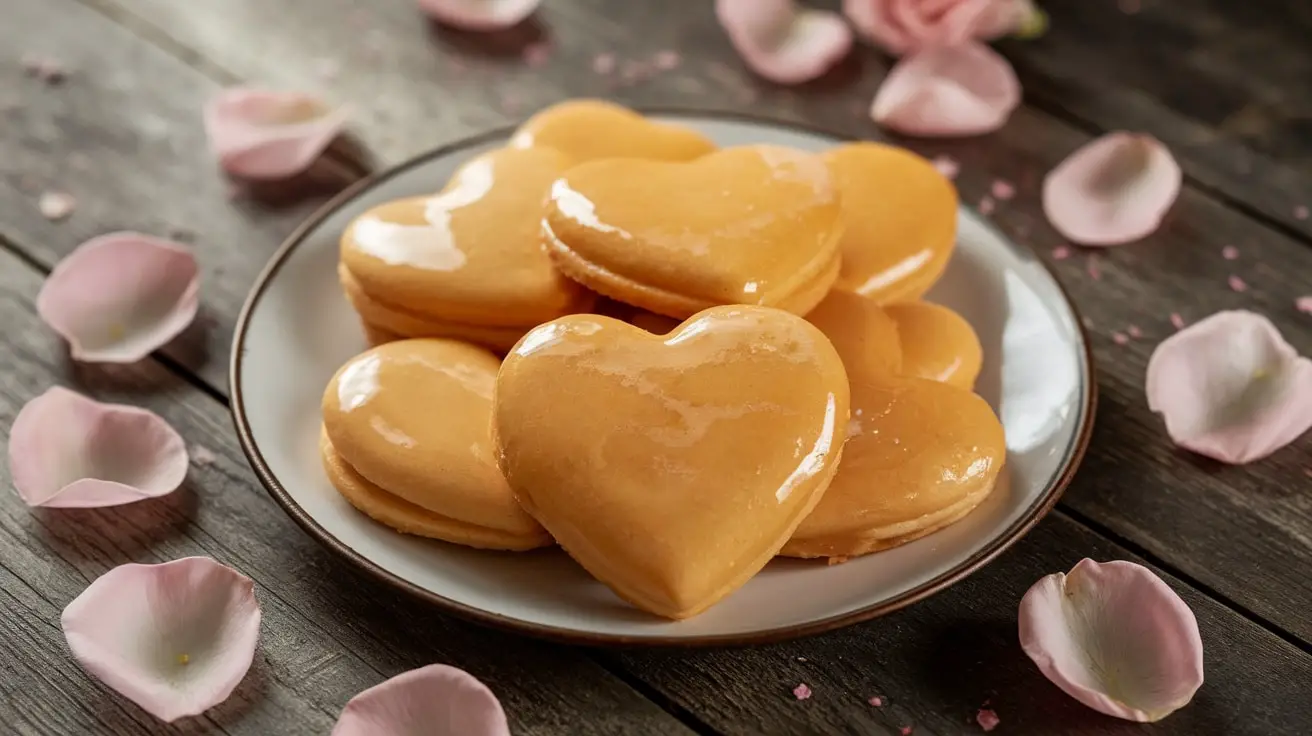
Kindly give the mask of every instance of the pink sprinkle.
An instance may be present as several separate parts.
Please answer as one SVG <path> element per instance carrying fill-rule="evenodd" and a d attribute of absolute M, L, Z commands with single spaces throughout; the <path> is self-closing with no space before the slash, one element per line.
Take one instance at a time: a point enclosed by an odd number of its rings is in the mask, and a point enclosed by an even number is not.
<path fill-rule="evenodd" d="M 793 693 L 797 700 L 804 700 L 810 698 L 812 694 L 812 690 L 804 682 L 795 687 Z"/>
<path fill-rule="evenodd" d="M 1307 220 L 1309 217 L 1309 209 L 1307 206 L 1299 205 L 1294 208 L 1293 213 L 1294 217 L 1299 220 Z"/>
<path fill-rule="evenodd" d="M 1090 256 L 1086 264 L 1086 270 L 1089 277 L 1094 280 L 1101 280 L 1102 276 L 1100 266 L 1100 262 L 1096 254 Z"/>
<path fill-rule="evenodd" d="M 1126 334 L 1119 332 L 1113 332 L 1112 337 L 1113 341 L 1118 345 L 1125 345 L 1129 342 L 1129 338 Z"/>
<path fill-rule="evenodd" d="M 54 221 L 63 220 L 72 214 L 76 205 L 76 200 L 72 195 L 61 192 L 45 192 L 40 196 L 38 207 L 41 213 L 47 220 Z"/>
<path fill-rule="evenodd" d="M 551 49 L 550 45 L 546 42 L 538 42 L 529 45 L 524 48 L 522 55 L 524 62 L 531 68 L 539 68 L 546 65 L 549 60 Z"/>
<path fill-rule="evenodd" d="M 879 696 L 874 696 L 868 699 L 869 704 L 875 707 L 883 707 L 883 699 Z"/>
<path fill-rule="evenodd" d="M 1298 311 L 1305 313 L 1312 314 L 1312 295 L 1296 297 L 1295 304 Z"/>
<path fill-rule="evenodd" d="M 903 726 L 900 730 L 901 736 L 910 736 L 913 732 L 913 726 Z"/>
<path fill-rule="evenodd" d="M 992 182 L 991 191 L 994 197 L 1001 201 L 1007 201 L 1015 197 L 1016 191 L 1014 185 L 1007 181 L 1002 179 L 996 179 Z"/>
<path fill-rule="evenodd" d="M 980 727 L 986 732 L 990 732 L 996 728 L 1000 723 L 1000 719 L 996 712 L 990 709 L 980 709 L 977 714 L 976 720 Z"/>
<path fill-rule="evenodd" d="M 1179 313 L 1174 312 L 1170 314 L 1170 322 L 1177 330 L 1185 328 L 1185 321 Z"/>
<path fill-rule="evenodd" d="M 1222 250 L 1222 255 L 1225 260 L 1235 260 L 1239 257 L 1239 252 L 1237 248 L 1231 245 L 1227 245 Z"/>
<path fill-rule="evenodd" d="M 1063 260 L 1067 259 L 1071 256 L 1072 252 L 1071 248 L 1065 244 L 1054 248 L 1051 253 L 1053 260 Z"/>
<path fill-rule="evenodd" d="M 1134 325 L 1130 325 L 1127 329 L 1128 334 L 1132 338 L 1142 338 L 1142 332 L 1140 328 Z"/>
<path fill-rule="evenodd" d="M 1249 286 L 1239 276 L 1231 275 L 1228 279 L 1228 284 L 1231 289 L 1236 292 L 1246 292 Z"/>
<path fill-rule="evenodd" d="M 665 71 L 673 70 L 679 66 L 681 62 L 681 57 L 679 53 L 672 50 L 662 50 L 655 55 L 653 63 L 657 69 Z"/>
<path fill-rule="evenodd" d="M 982 215 L 989 215 L 995 210 L 995 201 L 989 196 L 982 197 L 977 206 L 978 212 Z"/>
<path fill-rule="evenodd" d="M 215 454 L 207 448 L 200 445 L 193 445 L 190 450 L 190 455 L 192 462 L 199 466 L 206 466 L 215 462 L 217 458 Z"/>
<path fill-rule="evenodd" d="M 960 166 L 959 162 L 952 157 L 945 154 L 941 154 L 933 159 L 932 163 L 935 169 L 945 177 L 949 179 L 955 179 L 959 172 Z"/>
<path fill-rule="evenodd" d="M 593 58 L 592 68 L 595 73 L 605 75 L 609 74 L 614 71 L 616 64 L 616 59 L 614 54 L 606 52 L 598 54 Z"/>

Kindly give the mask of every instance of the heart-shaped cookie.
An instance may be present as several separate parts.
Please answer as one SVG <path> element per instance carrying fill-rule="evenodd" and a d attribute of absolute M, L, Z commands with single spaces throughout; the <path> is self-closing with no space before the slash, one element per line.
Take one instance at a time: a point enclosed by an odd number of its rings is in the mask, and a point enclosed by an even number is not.
<path fill-rule="evenodd" d="M 782 556 L 825 557 L 837 561 L 903 544 L 954 523 L 975 508 L 993 490 L 1006 458 L 1004 430 L 986 401 L 959 386 L 912 376 L 896 376 L 869 360 L 870 351 L 883 352 L 901 345 L 904 369 L 918 369 L 919 355 L 949 355 L 961 336 L 950 328 L 941 336 L 945 344 L 934 347 L 935 335 L 919 331 L 942 315 L 899 323 L 898 331 L 872 330 L 863 342 L 852 329 L 859 322 L 848 318 L 842 310 L 834 309 L 807 317 L 830 337 L 847 365 L 851 386 L 851 412 L 842 462 L 825 496 L 781 551 Z M 882 342 L 883 351 L 873 348 Z"/>
<path fill-rule="evenodd" d="M 544 242 L 555 263 L 566 275 L 607 296 L 658 313 L 682 319 L 715 305 L 750 304 L 777 307 L 804 315 L 824 297 L 838 274 L 842 206 L 825 164 L 816 156 L 777 146 L 748 146 L 720 151 L 685 164 L 620 158 L 575 166 L 553 184 L 544 222 Z"/>
<path fill-rule="evenodd" d="M 499 549 L 528 549 L 552 543 L 544 529 L 519 507 L 497 466 L 490 431 L 493 392 L 500 361 L 484 349 L 451 340 L 415 339 L 390 342 L 367 351 L 345 363 L 326 388 L 322 403 L 324 465 L 334 486 L 358 509 L 395 528 L 470 546 Z"/>
<path fill-rule="evenodd" d="M 982 363 L 982 348 L 978 337 L 969 322 L 952 310 L 937 304 L 920 301 L 886 305 L 883 311 L 897 326 L 902 358 L 901 374 L 910 377 L 919 377 L 950 384 L 965 389 L 972 389 L 979 374 Z"/>
<path fill-rule="evenodd" d="M 354 220 L 341 237 L 341 263 L 360 290 L 374 302 L 439 322 L 498 327 L 529 327 L 565 314 L 588 309 L 595 297 L 556 271 L 540 247 L 540 224 L 549 186 L 571 163 L 565 155 L 549 149 L 501 149 L 478 156 L 462 166 L 439 195 L 404 198 L 375 207 Z"/>
<path fill-rule="evenodd" d="M 691 160 L 716 150 L 714 143 L 696 131 L 681 126 L 654 122 L 623 106 L 601 100 L 579 99 L 559 103 L 538 112 L 517 129 L 509 145 L 516 148 L 547 147 L 561 151 L 578 163 L 607 158 L 642 158 L 673 161 Z"/>
<path fill-rule="evenodd" d="M 838 464 L 848 409 L 848 382 L 839 357 L 824 335 L 804 320 L 777 309 L 730 306 L 704 311 L 663 337 L 600 315 L 574 315 L 537 327 L 507 356 L 497 380 L 494 425 L 502 469 L 521 503 L 586 570 L 635 606 L 667 618 L 682 619 L 706 609 L 746 582 L 770 559 L 821 497 Z"/>
<path fill-rule="evenodd" d="M 955 244 L 958 200 L 955 186 L 928 161 L 905 149 L 874 143 L 855 143 L 832 148 L 824 156 L 843 198 L 842 270 L 837 285 L 885 303 L 915 299 L 927 291 L 943 273 Z"/>

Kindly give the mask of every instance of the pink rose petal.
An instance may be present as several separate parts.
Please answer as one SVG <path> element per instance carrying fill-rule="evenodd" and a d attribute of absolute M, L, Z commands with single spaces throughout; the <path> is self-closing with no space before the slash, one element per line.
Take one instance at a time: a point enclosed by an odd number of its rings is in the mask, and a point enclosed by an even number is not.
<path fill-rule="evenodd" d="M 177 489 L 186 477 L 188 462 L 187 450 L 181 437 L 164 419 L 147 410 L 130 406 L 101 403 L 61 387 L 54 387 L 23 405 L 10 430 L 8 449 L 10 470 L 15 488 L 28 505 L 58 508 L 86 508 L 118 505 L 165 495 Z"/>
<path fill-rule="evenodd" d="M 883 699 L 878 696 L 874 696 L 868 699 L 868 703 L 875 707 L 883 707 Z"/>
<path fill-rule="evenodd" d="M 1066 260 L 1072 255 L 1072 251 L 1070 247 L 1065 245 L 1059 245 L 1061 246 L 1054 247 L 1052 251 L 1052 256 L 1054 260 Z"/>
<path fill-rule="evenodd" d="M 983 731 L 990 732 L 994 730 L 1001 722 L 996 712 L 990 709 L 981 709 L 977 712 L 976 721 Z"/>
<path fill-rule="evenodd" d="M 984 196 L 980 200 L 977 206 L 977 209 L 980 214 L 986 216 L 994 212 L 996 204 L 992 198 L 988 196 Z"/>
<path fill-rule="evenodd" d="M 223 170 L 234 176 L 254 180 L 272 180 L 288 178 L 307 169 L 339 134 L 346 120 L 346 110 L 330 108 L 316 97 L 297 92 L 277 92 L 243 88 L 232 88 L 220 92 L 205 105 L 204 124 L 210 147 Z"/>
<path fill-rule="evenodd" d="M 812 690 L 806 683 L 799 683 L 793 690 L 793 694 L 797 700 L 802 700 L 809 699 L 812 695 Z"/>
<path fill-rule="evenodd" d="M 751 69 L 763 77 L 781 84 L 797 84 L 819 76 L 848 54 L 852 43 L 852 33 L 839 13 L 798 8 L 793 0 L 716 0 L 716 14 L 732 44 Z"/>
<path fill-rule="evenodd" d="M 55 267 L 37 297 L 37 310 L 42 320 L 69 342 L 72 357 L 79 361 L 125 363 L 139 361 L 183 331 L 193 321 L 199 306 L 199 269 L 189 247 L 137 233 L 123 232 L 99 236 L 82 244 Z"/>
<path fill-rule="evenodd" d="M 418 0 L 420 9 L 434 19 L 444 24 L 470 31 L 490 31 L 509 28 L 523 21 L 537 8 L 542 0 Z"/>
<path fill-rule="evenodd" d="M 157 565 L 127 564 L 114 568 L 96 580 L 64 609 L 61 622 L 71 652 L 84 669 L 165 723 L 200 713 L 224 701 L 241 681 L 251 665 L 259 633 L 260 613 L 251 579 L 206 557 L 191 557 Z"/>
<path fill-rule="evenodd" d="M 991 192 L 993 197 L 1001 201 L 1008 201 L 1014 198 L 1016 191 L 1014 185 L 1006 180 L 996 179 L 991 183 Z"/>
<path fill-rule="evenodd" d="M 509 736 L 510 732 L 504 712 L 494 694 L 476 678 L 457 668 L 436 664 L 403 673 L 358 694 L 348 702 L 330 736 Z"/>
<path fill-rule="evenodd" d="M 1104 135 L 1072 153 L 1045 177 L 1042 196 L 1044 211 L 1051 224 L 1068 239 L 1087 245 L 1116 245 L 1140 239 L 1155 231 L 1178 196 L 1182 180 L 1181 170 L 1167 148 L 1152 136 L 1118 132 Z"/>
<path fill-rule="evenodd" d="M 1169 317 L 1171 324 L 1178 330 L 1183 329 L 1186 325 L 1184 318 L 1178 313 L 1172 312 Z"/>
<path fill-rule="evenodd" d="M 1112 338 L 1115 344 L 1125 346 L 1129 341 L 1129 337 L 1123 333 L 1118 331 L 1112 333 Z"/>
<path fill-rule="evenodd" d="M 1100 563 L 1084 558 L 1068 574 L 1056 573 L 1042 578 L 1025 594 L 1019 609 L 1019 634 L 1022 647 L 1049 680 L 1075 699 L 1100 712 L 1125 719 L 1144 722 L 1159 720 L 1187 704 L 1204 681 L 1202 644 L 1194 614 L 1177 594 L 1149 569 L 1127 561 Z"/>
<path fill-rule="evenodd" d="M 1236 260 L 1239 255 L 1238 249 L 1232 245 L 1223 246 L 1222 253 L 1223 258 L 1227 260 Z"/>
<path fill-rule="evenodd" d="M 1301 221 L 1309 219 L 1309 209 L 1307 206 L 1299 205 L 1294 208 L 1293 214 L 1296 219 Z"/>
<path fill-rule="evenodd" d="M 45 192 L 40 197 L 38 204 L 38 209 L 47 220 L 54 221 L 62 220 L 71 215 L 76 206 L 76 200 L 72 195 L 61 192 Z"/>
<path fill-rule="evenodd" d="M 929 48 L 904 58 L 895 65 L 881 85 L 871 107 L 871 117 L 878 123 L 897 132 L 915 136 L 970 136 L 991 132 L 1001 128 L 1022 99 L 1020 85 L 1009 62 L 990 48 L 978 42 L 969 41 L 960 45 Z"/>
<path fill-rule="evenodd" d="M 1293 441 L 1312 426 L 1312 360 L 1298 355 L 1266 317 L 1248 311 L 1225 311 L 1212 315 L 1167 338 L 1155 348 L 1147 368 L 1146 390 L 1149 408 L 1164 415 L 1168 434 L 1177 445 L 1227 463 L 1240 464 L 1263 458 Z"/>
<path fill-rule="evenodd" d="M 612 53 L 607 52 L 598 54 L 593 59 L 592 67 L 594 72 L 600 75 L 607 75 L 613 72 L 616 66 L 616 56 Z"/>
<path fill-rule="evenodd" d="M 1312 314 L 1312 295 L 1297 297 L 1294 304 L 1299 311 L 1305 313 Z"/>
<path fill-rule="evenodd" d="M 1227 284 L 1232 291 L 1239 292 L 1244 292 L 1248 290 L 1248 285 L 1242 278 L 1236 275 L 1230 275 L 1227 280 Z"/>

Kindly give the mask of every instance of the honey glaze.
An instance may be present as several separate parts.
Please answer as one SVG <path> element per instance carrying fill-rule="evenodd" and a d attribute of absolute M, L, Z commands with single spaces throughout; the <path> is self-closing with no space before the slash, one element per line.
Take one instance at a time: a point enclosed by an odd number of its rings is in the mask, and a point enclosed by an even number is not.
<path fill-rule="evenodd" d="M 1001 425 L 986 401 L 965 390 L 925 379 L 911 378 L 889 382 L 855 379 L 852 384 L 852 410 L 842 464 L 824 497 L 783 550 L 784 555 L 842 557 L 863 554 L 926 534 L 953 522 L 975 507 L 993 488 L 1005 460 L 1005 439 Z"/>
<path fill-rule="evenodd" d="M 322 404 L 324 431 L 334 450 L 362 478 L 412 504 L 465 523 L 548 540 L 536 522 L 520 508 L 499 471 L 489 430 L 494 386 L 499 365 L 497 357 L 480 348 L 452 340 L 418 339 L 386 343 L 363 353 L 344 364 L 326 388 Z"/>
<path fill-rule="evenodd" d="M 508 354 L 498 378 L 494 424 L 502 468 L 522 503 L 587 570 L 635 605 L 662 616 L 681 619 L 701 611 L 744 583 L 774 554 L 818 500 L 838 466 L 848 414 L 849 390 L 841 361 L 826 337 L 805 321 L 783 311 L 757 307 L 718 307 L 698 314 L 664 337 L 596 314 L 565 317 L 534 329 Z"/>
<path fill-rule="evenodd" d="M 895 376 L 901 373 L 903 366 L 903 356 L 898 323 L 872 299 L 836 288 L 813 310 L 806 315 L 807 320 L 821 330 L 830 340 L 841 357 L 850 376 Z"/>
<path fill-rule="evenodd" d="M 581 99 L 563 102 L 544 109 L 533 116 L 520 127 L 512 138 L 510 145 L 517 148 L 548 147 L 564 152 L 578 163 L 605 158 L 627 157 L 674 161 L 690 160 L 714 151 L 716 146 L 707 138 L 694 130 L 680 126 L 654 122 L 623 106 L 599 100 Z"/>
<path fill-rule="evenodd" d="M 838 285 L 884 303 L 916 299 L 929 289 L 943 273 L 955 244 L 958 200 L 955 186 L 925 159 L 905 149 L 873 143 L 855 143 L 832 148 L 824 156 L 846 205 L 843 209 L 842 265 Z"/>
<path fill-rule="evenodd" d="M 569 167 L 571 160 L 564 154 L 544 147 L 524 150 L 504 149 L 483 154 L 463 165 L 440 194 L 396 200 L 371 209 L 352 222 L 341 238 L 341 261 L 364 292 L 377 301 L 447 321 L 497 325 L 535 324 L 588 306 L 592 297 L 584 290 L 558 273 L 540 247 L 540 227 L 545 197 L 552 182 Z"/>
<path fill-rule="evenodd" d="M 801 312 L 818 302 L 832 281 L 832 274 L 818 290 L 809 288 L 837 265 L 842 210 L 839 194 L 820 158 L 788 148 L 761 145 L 726 149 L 688 163 L 617 159 L 592 162 L 571 169 L 552 185 L 545 221 L 546 243 L 560 259 L 615 283 L 672 294 L 696 305 L 754 304 L 794 309 L 789 300 L 801 291 L 816 291 Z"/>
<path fill-rule="evenodd" d="M 947 383 L 965 389 L 972 389 L 982 366 L 982 348 L 978 337 L 969 323 L 954 311 L 939 305 L 923 301 L 888 305 L 885 309 L 888 316 L 897 323 L 903 362 L 902 371 L 904 375 L 924 378 Z"/>

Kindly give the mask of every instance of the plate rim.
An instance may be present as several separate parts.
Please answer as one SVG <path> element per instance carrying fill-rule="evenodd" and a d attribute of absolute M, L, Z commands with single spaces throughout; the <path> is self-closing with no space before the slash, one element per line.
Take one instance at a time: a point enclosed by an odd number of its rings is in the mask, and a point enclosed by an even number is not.
<path fill-rule="evenodd" d="M 804 623 L 745 633 L 684 636 L 601 633 L 531 622 L 478 608 L 435 593 L 388 571 L 336 538 L 296 503 L 270 469 L 252 435 L 244 401 L 241 378 L 247 331 L 255 308 L 284 263 L 312 231 L 348 203 L 378 185 L 430 161 L 500 139 L 508 139 L 523 120 L 448 142 L 356 181 L 323 204 L 286 237 L 257 276 L 237 317 L 229 361 L 229 409 L 241 448 L 261 484 L 274 500 L 310 537 L 376 580 L 470 621 L 507 631 L 570 644 L 593 646 L 732 647 L 773 643 L 821 634 L 889 614 L 949 588 L 985 566 L 1015 544 L 1054 508 L 1082 463 L 1091 440 L 1097 406 L 1098 387 L 1091 343 L 1079 310 L 1058 275 L 1040 257 L 1034 259 L 1054 281 L 1073 318 L 1084 368 L 1082 411 L 1084 417 L 1067 449 L 1063 466 L 1024 515 L 971 556 L 944 573 L 887 601 Z M 844 143 L 865 140 L 814 125 L 747 112 L 674 106 L 634 106 L 635 111 L 648 116 L 685 117 L 754 124 L 803 132 Z M 1006 242 L 1025 252 L 1033 250 L 1003 235 L 991 221 L 981 218 L 982 225 Z"/>

